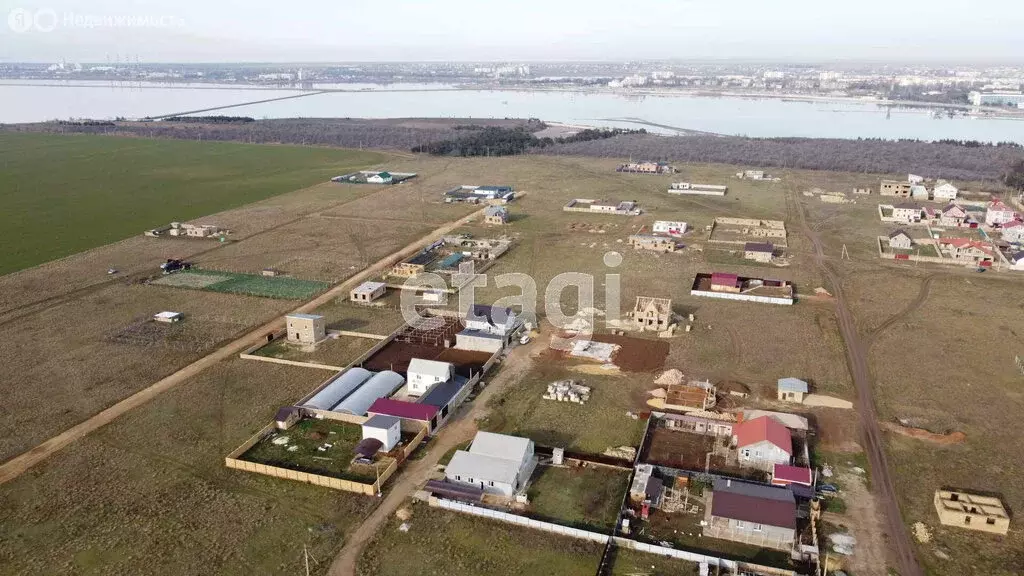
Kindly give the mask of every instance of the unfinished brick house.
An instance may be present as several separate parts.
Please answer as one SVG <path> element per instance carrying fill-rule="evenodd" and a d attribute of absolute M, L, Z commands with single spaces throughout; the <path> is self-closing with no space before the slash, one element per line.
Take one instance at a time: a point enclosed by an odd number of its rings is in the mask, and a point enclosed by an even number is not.
<path fill-rule="evenodd" d="M 944 525 L 957 527 L 1004 535 L 1008 532 L 1010 519 L 1002 502 L 996 497 L 978 495 L 956 490 L 937 490 L 934 496 L 934 503 L 940 522 Z"/>
<path fill-rule="evenodd" d="M 669 237 L 649 235 L 631 235 L 628 240 L 631 247 L 638 250 L 647 250 L 664 253 L 675 252 L 678 247 L 675 240 Z"/>
<path fill-rule="evenodd" d="M 672 311 L 671 307 L 672 303 L 670 299 L 640 296 L 636 300 L 634 310 L 629 314 L 635 326 L 640 330 L 663 331 L 668 329 L 671 323 Z"/>

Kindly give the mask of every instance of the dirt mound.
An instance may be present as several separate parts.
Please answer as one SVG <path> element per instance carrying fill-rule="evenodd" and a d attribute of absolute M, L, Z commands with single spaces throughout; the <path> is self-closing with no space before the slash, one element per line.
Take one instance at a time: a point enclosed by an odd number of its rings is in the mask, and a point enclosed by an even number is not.
<path fill-rule="evenodd" d="M 684 373 L 677 369 L 671 369 L 662 373 L 654 382 L 654 384 L 665 386 L 666 385 L 679 385 L 683 383 L 685 379 Z"/>
<path fill-rule="evenodd" d="M 937 434 L 921 428 L 906 427 L 893 423 L 883 423 L 883 428 L 889 431 L 905 436 L 922 440 L 941 445 L 950 445 L 963 443 L 966 439 L 966 434 L 960 431 L 956 431 L 945 434 Z"/>

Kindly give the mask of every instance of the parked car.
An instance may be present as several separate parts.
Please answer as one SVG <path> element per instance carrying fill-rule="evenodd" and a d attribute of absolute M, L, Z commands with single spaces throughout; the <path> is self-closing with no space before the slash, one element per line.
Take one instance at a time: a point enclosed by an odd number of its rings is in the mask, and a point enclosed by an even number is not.
<path fill-rule="evenodd" d="M 817 493 L 827 496 L 833 496 L 839 493 L 839 488 L 834 485 L 830 484 L 822 484 L 817 486 Z"/>

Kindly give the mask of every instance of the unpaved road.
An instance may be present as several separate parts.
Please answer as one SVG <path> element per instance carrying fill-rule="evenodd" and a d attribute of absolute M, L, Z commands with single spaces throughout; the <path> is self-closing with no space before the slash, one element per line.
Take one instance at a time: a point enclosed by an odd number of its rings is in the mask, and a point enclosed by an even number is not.
<path fill-rule="evenodd" d="M 533 363 L 530 355 L 539 345 L 540 339 L 536 339 L 531 345 L 515 347 L 502 364 L 500 372 L 471 404 L 468 410 L 464 409 L 436 435 L 427 455 L 399 472 L 397 481 L 390 486 L 387 496 L 368 518 L 350 535 L 328 571 L 328 576 L 354 576 L 360 554 L 367 544 L 386 522 L 389 517 L 397 511 L 410 495 L 429 479 L 441 457 L 453 448 L 472 439 L 477 430 L 476 421 L 487 413 L 486 402 L 509 386 L 518 383 L 531 368 Z"/>
<path fill-rule="evenodd" d="M 157 396 L 192 377 L 209 367 L 238 354 L 271 332 L 281 329 L 285 323 L 282 317 L 260 327 L 117 403 L 69 429 L 0 465 L 0 484 L 10 481 L 51 455 L 77 440 L 109 423 L 121 415 L 148 402 Z M 393 265 L 397 260 L 409 256 L 434 239 L 482 215 L 485 208 L 439 228 L 394 253 L 379 260 L 371 266 L 293 311 L 297 313 L 308 313 L 338 297 L 347 293 L 355 285 Z"/>
<path fill-rule="evenodd" d="M 854 319 L 846 304 L 840 279 L 828 264 L 820 235 L 808 225 L 803 205 L 797 199 L 796 204 L 801 228 L 814 247 L 813 256 L 815 263 L 829 284 L 834 297 L 838 324 L 847 349 L 847 356 L 857 395 L 856 404 L 862 431 L 862 444 L 866 451 L 871 469 L 873 489 L 883 511 L 885 531 L 891 542 L 896 562 L 895 567 L 901 576 L 925 576 L 916 556 L 915 547 L 903 522 L 891 474 L 886 459 L 873 394 L 872 383 L 867 361 L 866 347 L 860 340 Z"/>

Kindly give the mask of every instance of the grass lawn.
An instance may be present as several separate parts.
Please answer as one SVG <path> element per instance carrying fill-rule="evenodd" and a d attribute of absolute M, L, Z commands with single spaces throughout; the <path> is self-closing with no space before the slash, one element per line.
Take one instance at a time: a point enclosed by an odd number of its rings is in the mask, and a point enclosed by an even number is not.
<path fill-rule="evenodd" d="M 248 145 L 235 143 L 109 137 L 0 133 L 0 188 L 3 192 L 4 210 L 0 211 L 0 228 L 6 256 L 0 261 L 1 275 L 113 242 L 173 221 L 186 221 L 328 180 L 331 176 L 381 161 L 380 153 L 285 146 Z"/>
<path fill-rule="evenodd" d="M 698 565 L 692 562 L 655 555 L 619 547 L 612 550 L 611 576 L 634 576 L 638 575 L 651 576 L 682 576 L 698 574 Z"/>
<path fill-rule="evenodd" d="M 490 401 L 491 413 L 481 427 L 489 431 L 527 437 L 542 445 L 560 447 L 579 452 L 601 453 L 609 448 L 623 446 L 639 446 L 643 431 L 644 421 L 631 419 L 626 413 L 636 409 L 630 396 L 636 387 L 648 387 L 649 376 L 645 374 L 634 375 L 627 373 L 613 376 L 584 374 L 572 371 L 568 361 L 546 360 L 537 363 L 536 368 L 517 386 L 509 388 L 503 395 Z M 585 405 L 541 399 L 549 383 L 564 379 L 574 379 L 593 389 L 590 399 Z"/>
<path fill-rule="evenodd" d="M 401 521 L 392 516 L 363 552 L 356 570 L 357 576 L 474 576 L 481 575 L 498 576 L 545 575 L 574 576 L 592 576 L 596 571 L 603 549 L 602 545 L 564 537 L 513 525 L 433 508 L 421 503 L 410 505 L 412 515 L 408 521 L 409 529 L 406 533 L 399 530 Z"/>
<path fill-rule="evenodd" d="M 301 300 L 309 299 L 330 287 L 330 283 L 286 277 L 266 277 L 256 274 L 247 274 L 210 270 L 193 269 L 174 273 L 154 281 L 154 284 L 207 290 L 217 292 L 271 298 Z"/>
<path fill-rule="evenodd" d="M 319 343 L 312 352 L 306 352 L 299 346 L 289 343 L 286 338 L 280 338 L 256 350 L 253 354 L 259 356 L 295 361 L 323 364 L 340 367 L 344 367 L 375 345 L 377 341 L 365 338 L 343 336 L 336 339 L 329 338 Z"/>
<path fill-rule="evenodd" d="M 530 502 L 529 515 L 538 519 L 595 531 L 610 531 L 614 526 L 618 516 L 618 511 L 627 487 L 629 471 L 601 467 L 579 468 L 544 467 L 535 470 L 528 492 Z"/>
<path fill-rule="evenodd" d="M 375 479 L 375 474 L 372 466 L 356 466 L 351 464 L 355 446 L 361 439 L 361 429 L 357 425 L 325 420 L 304 419 L 286 431 L 278 431 L 255 445 L 238 458 L 242 460 L 359 482 L 372 483 Z M 288 444 L 277 445 L 271 441 L 281 436 L 289 438 Z M 387 463 L 378 458 L 377 463 L 381 470 L 387 467 Z M 323 452 L 316 450 L 326 443 L 332 446 Z M 298 450 L 288 450 L 296 445 Z"/>

